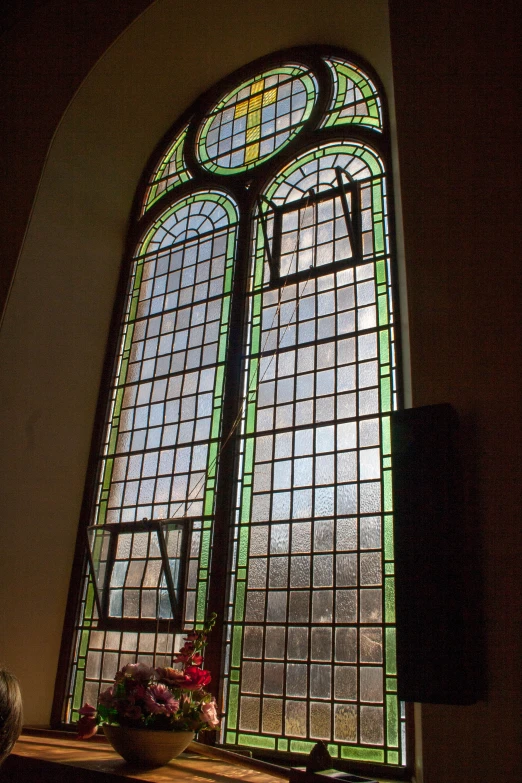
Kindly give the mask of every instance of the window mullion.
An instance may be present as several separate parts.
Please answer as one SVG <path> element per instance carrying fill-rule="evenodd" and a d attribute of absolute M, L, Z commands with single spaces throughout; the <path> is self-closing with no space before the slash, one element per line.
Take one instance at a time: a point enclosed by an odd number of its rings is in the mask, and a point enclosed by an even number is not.
<path fill-rule="evenodd" d="M 238 438 L 240 430 L 238 423 L 242 401 L 244 364 L 242 360 L 246 325 L 246 289 L 250 250 L 250 229 L 249 210 L 244 198 L 240 205 L 240 217 L 238 232 L 228 345 L 225 365 L 226 369 L 221 436 L 221 443 L 217 477 L 214 524 L 208 598 L 208 614 L 215 612 L 218 617 L 206 651 L 205 667 L 214 673 L 214 690 L 219 689 L 219 679 L 223 671 L 224 637 L 227 620 L 226 612 L 231 544 L 232 523 L 237 489 Z"/>

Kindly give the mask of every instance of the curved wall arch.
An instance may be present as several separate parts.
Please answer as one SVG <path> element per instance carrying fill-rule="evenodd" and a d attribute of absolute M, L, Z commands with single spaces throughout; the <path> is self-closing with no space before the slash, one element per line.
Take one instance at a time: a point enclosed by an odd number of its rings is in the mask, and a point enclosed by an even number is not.
<path fill-rule="evenodd" d="M 56 129 L 39 185 L 4 320 L 0 344 L 0 359 L 4 368 L 1 411 L 4 436 L 0 474 L 6 478 L 6 517 L 11 545 L 0 554 L 0 588 L 11 596 L 4 620 L 3 661 L 19 674 L 26 694 L 26 722 L 48 723 L 68 586 L 97 396 L 114 296 L 134 192 L 147 159 L 168 127 L 198 95 L 231 71 L 271 51 L 307 43 L 331 43 L 356 52 L 371 62 L 382 78 L 392 107 L 393 98 L 387 2 L 383 0 L 324 0 L 319 14 L 315 0 L 288 1 L 260 0 L 247 4 L 208 0 L 197 5 L 187 0 L 158 0 L 119 37 L 87 76 Z M 23 634 L 20 616 L 32 631 Z"/>

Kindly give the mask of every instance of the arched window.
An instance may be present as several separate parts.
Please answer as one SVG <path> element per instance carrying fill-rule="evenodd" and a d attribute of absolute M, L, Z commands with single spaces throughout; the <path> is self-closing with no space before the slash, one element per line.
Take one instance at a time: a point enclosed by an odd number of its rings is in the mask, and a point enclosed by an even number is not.
<path fill-rule="evenodd" d="M 215 610 L 220 618 L 208 654 L 224 710 L 221 743 L 283 753 L 305 753 L 323 739 L 335 758 L 402 766 L 405 762 L 405 718 L 396 694 L 390 412 L 397 404 L 394 268 L 391 234 L 388 127 L 381 86 L 366 66 L 337 50 L 316 47 L 283 52 L 252 64 L 213 88 L 182 117 L 158 151 L 138 192 L 124 273 L 126 293 L 119 301 L 120 328 L 110 389 L 103 389 L 106 409 L 93 480 L 86 491 L 93 500 L 88 522 L 89 562 L 83 573 L 74 639 L 64 648 L 72 661 L 65 690 L 64 721 L 73 722 L 83 701 L 93 702 L 123 664 L 138 659 L 164 666 L 184 633 Z"/>

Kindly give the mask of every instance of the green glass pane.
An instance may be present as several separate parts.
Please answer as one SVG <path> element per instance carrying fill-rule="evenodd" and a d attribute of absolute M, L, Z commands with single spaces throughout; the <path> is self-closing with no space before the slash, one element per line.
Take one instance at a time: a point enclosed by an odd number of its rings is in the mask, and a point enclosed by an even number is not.
<path fill-rule="evenodd" d="M 374 221 L 374 248 L 376 253 L 378 254 L 383 252 L 385 247 L 384 240 L 384 236 L 383 225 L 381 221 Z"/>
<path fill-rule="evenodd" d="M 246 586 L 244 582 L 238 582 L 236 585 L 236 598 L 234 614 L 234 618 L 236 622 L 243 622 L 244 613 L 245 591 Z"/>
<path fill-rule="evenodd" d="M 103 485 L 104 489 L 109 489 L 111 481 L 113 467 L 114 463 L 114 459 L 108 459 L 106 462 L 104 471 L 103 480 Z"/>
<path fill-rule="evenodd" d="M 210 545 L 211 539 L 209 531 L 205 531 L 202 535 L 202 539 L 200 559 L 200 567 L 204 568 L 208 568 L 209 563 L 210 549 Z"/>
<path fill-rule="evenodd" d="M 86 619 L 91 619 L 92 617 L 95 602 L 94 593 L 94 588 L 90 579 L 88 584 L 86 600 L 85 605 L 85 615 Z M 89 639 L 87 634 L 82 634 L 82 644 Z M 80 654 L 86 654 L 86 648 L 84 652 Z M 83 649 L 80 647 L 80 651 Z"/>
<path fill-rule="evenodd" d="M 252 492 L 251 487 L 243 486 L 242 498 L 241 521 L 244 522 L 248 522 L 250 516 L 250 512 L 251 498 Z"/>
<path fill-rule="evenodd" d="M 341 749 L 341 758 L 357 760 L 378 762 L 382 763 L 384 760 L 384 751 L 376 749 L 351 746 L 343 746 Z"/>
<path fill-rule="evenodd" d="M 277 744 L 277 749 L 280 751 L 284 752 L 288 751 L 288 740 L 284 739 L 278 739 Z"/>
<path fill-rule="evenodd" d="M 389 321 L 388 314 L 388 304 L 386 295 L 379 295 L 378 298 L 379 325 L 382 326 L 387 325 Z"/>
<path fill-rule="evenodd" d="M 229 696 L 226 720 L 228 728 L 233 729 L 237 728 L 237 721 L 238 703 L 239 685 L 231 684 L 229 688 Z"/>
<path fill-rule="evenodd" d="M 253 468 L 254 450 L 254 446 L 255 442 L 253 438 L 247 438 L 245 442 L 244 467 L 245 473 L 252 473 Z"/>
<path fill-rule="evenodd" d="M 235 626 L 233 631 L 232 654 L 232 666 L 239 667 L 241 663 L 241 652 L 242 630 L 242 626 Z"/>
<path fill-rule="evenodd" d="M 83 706 L 83 689 L 85 677 L 84 671 L 83 671 L 78 668 L 76 672 L 76 680 L 74 689 L 73 702 L 73 709 L 78 710 Z"/>
<path fill-rule="evenodd" d="M 391 677 L 387 677 L 386 680 L 386 690 L 389 692 L 393 692 L 393 693 L 397 692 L 397 681 L 395 678 Z"/>
<path fill-rule="evenodd" d="M 384 511 L 389 512 L 393 510 L 392 489 L 392 475 L 390 470 L 384 470 L 383 473 L 383 484 L 384 506 Z"/>
<path fill-rule="evenodd" d="M 226 743 L 234 745 L 237 744 L 237 736 L 235 732 L 230 731 L 226 733 Z"/>
<path fill-rule="evenodd" d="M 396 664 L 396 632 L 395 628 L 386 628 L 385 631 L 386 655 L 386 673 L 389 675 L 397 675 Z"/>
<path fill-rule="evenodd" d="M 107 507 L 107 503 L 108 502 L 104 501 L 100 503 L 100 504 L 97 516 L 96 523 L 101 525 L 105 524 L 106 518 Z"/>
<path fill-rule="evenodd" d="M 383 412 L 387 412 L 391 410 L 391 383 L 389 377 L 383 377 L 380 382 L 381 394 L 381 409 Z"/>
<path fill-rule="evenodd" d="M 315 746 L 313 742 L 302 741 L 298 740 L 291 740 L 290 745 L 290 751 L 295 753 L 308 754 L 312 751 Z"/>
<path fill-rule="evenodd" d="M 398 703 L 397 697 L 390 694 L 386 696 L 387 718 L 387 741 L 389 746 L 394 747 L 398 747 L 399 741 L 399 726 Z"/>
<path fill-rule="evenodd" d="M 393 577 L 387 577 L 385 580 L 385 623 L 395 623 L 395 581 Z"/>
<path fill-rule="evenodd" d="M 387 514 L 384 518 L 384 552 L 385 560 L 393 560 L 394 554 L 394 547 L 393 524 L 393 517 Z"/>
<path fill-rule="evenodd" d="M 197 599 L 196 618 L 197 622 L 203 623 L 206 617 L 206 582 L 199 582 L 197 590 Z"/>
<path fill-rule="evenodd" d="M 391 435 L 390 416 L 384 416 L 381 420 L 382 444 L 382 448 L 383 454 L 387 455 L 391 454 Z"/>
<path fill-rule="evenodd" d="M 249 533 L 248 527 L 242 526 L 240 532 L 240 536 L 238 558 L 238 566 L 243 567 L 247 566 L 248 560 L 248 555 Z M 248 518 L 246 521 L 248 522 Z"/>
<path fill-rule="evenodd" d="M 276 745 L 274 738 L 254 735 L 238 734 L 238 744 L 241 745 L 253 747 L 257 747 L 267 749 L 275 749 Z"/>
<path fill-rule="evenodd" d="M 389 364 L 389 336 L 387 330 L 382 330 L 379 334 L 380 360 L 382 364 Z"/>

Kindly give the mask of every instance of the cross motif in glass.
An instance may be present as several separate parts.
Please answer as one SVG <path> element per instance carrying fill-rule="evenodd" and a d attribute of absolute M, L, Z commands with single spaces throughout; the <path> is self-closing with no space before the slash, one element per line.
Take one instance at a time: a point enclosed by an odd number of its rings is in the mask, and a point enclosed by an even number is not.
<path fill-rule="evenodd" d="M 277 98 L 277 88 L 273 88 L 263 92 L 265 84 L 265 80 L 261 79 L 252 84 L 250 97 L 238 103 L 235 108 L 234 119 L 237 119 L 246 115 L 246 140 L 248 145 L 245 152 L 245 163 L 255 160 L 259 157 L 260 146 L 259 142 L 261 131 L 262 108 L 276 102 Z"/>

